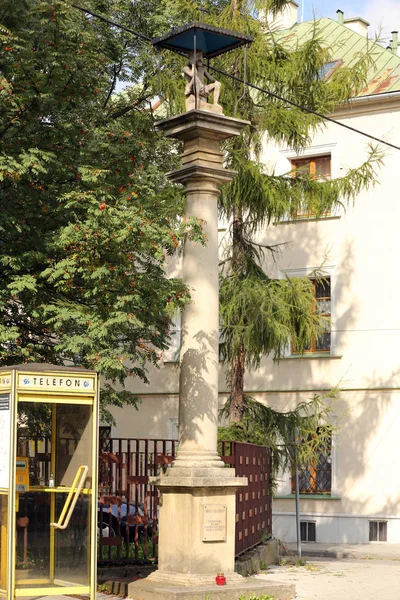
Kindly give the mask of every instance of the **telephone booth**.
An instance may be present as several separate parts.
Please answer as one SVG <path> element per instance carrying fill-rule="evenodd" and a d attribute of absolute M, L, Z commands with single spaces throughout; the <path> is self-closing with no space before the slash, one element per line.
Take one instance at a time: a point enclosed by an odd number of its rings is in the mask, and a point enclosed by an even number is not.
<path fill-rule="evenodd" d="M 96 587 L 98 411 L 98 384 L 96 372 L 83 369 L 40 364 L 25 364 L 0 368 L 0 594 L 11 600 L 17 597 L 31 597 L 86 595 L 95 599 Z"/>

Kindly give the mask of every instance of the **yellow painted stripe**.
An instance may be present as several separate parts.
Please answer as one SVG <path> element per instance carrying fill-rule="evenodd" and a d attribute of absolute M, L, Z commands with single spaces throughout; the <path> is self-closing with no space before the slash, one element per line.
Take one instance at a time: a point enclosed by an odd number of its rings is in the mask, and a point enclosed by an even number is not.
<path fill-rule="evenodd" d="M 15 597 L 29 597 L 40 596 L 59 595 L 80 594 L 85 593 L 90 594 L 90 586 L 82 586 L 68 587 L 64 586 L 60 587 L 49 587 L 40 587 L 34 588 L 30 587 L 25 589 L 15 589 Z"/>
<path fill-rule="evenodd" d="M 18 402 L 47 402 L 44 398 L 51 397 L 50 403 L 74 404 L 85 405 L 93 405 L 94 398 L 70 396 L 68 391 L 65 395 L 61 395 L 58 391 L 59 396 L 54 396 L 54 392 L 41 391 L 40 394 L 32 395 L 26 395 L 22 393 L 19 393 Z M 93 390 L 91 394 L 93 397 Z"/>
<path fill-rule="evenodd" d="M 17 586 L 26 585 L 46 585 L 51 583 L 51 579 L 49 578 L 36 579 L 32 578 L 20 579 L 18 577 L 17 582 Z"/>

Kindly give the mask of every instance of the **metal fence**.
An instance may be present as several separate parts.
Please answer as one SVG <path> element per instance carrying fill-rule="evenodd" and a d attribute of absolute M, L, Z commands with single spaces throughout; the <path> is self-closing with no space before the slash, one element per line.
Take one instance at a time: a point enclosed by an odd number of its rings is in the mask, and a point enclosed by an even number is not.
<path fill-rule="evenodd" d="M 124 563 L 155 560 L 157 555 L 158 490 L 149 483 L 149 476 L 156 475 L 160 467 L 171 463 L 175 455 L 177 440 L 108 438 L 101 435 L 99 458 L 99 503 L 98 507 L 99 545 L 98 561 L 108 563 Z"/>
<path fill-rule="evenodd" d="M 133 563 L 141 561 L 153 561 L 157 560 L 158 490 L 149 483 L 149 476 L 156 475 L 160 470 L 172 463 L 177 447 L 177 440 L 159 439 L 137 439 L 111 438 L 103 434 L 100 439 L 99 468 L 99 501 L 98 510 L 99 532 L 99 563 L 115 564 L 122 563 Z M 228 467 L 235 467 L 237 476 L 247 476 L 250 484 L 245 488 L 240 488 L 237 493 L 236 524 L 236 542 L 235 551 L 237 555 L 260 542 L 260 537 L 263 532 L 271 533 L 271 497 L 269 493 L 270 465 L 269 453 L 266 448 L 250 444 L 235 442 L 222 442 L 222 459 Z"/>
<path fill-rule="evenodd" d="M 221 442 L 221 459 L 229 466 L 235 468 L 236 476 L 246 476 L 248 480 L 248 486 L 244 488 L 239 488 L 236 495 L 235 556 L 260 543 L 261 536 L 268 537 L 272 532 L 272 497 L 270 493 L 270 486 L 271 464 L 269 451 L 266 447 L 240 442 Z"/>

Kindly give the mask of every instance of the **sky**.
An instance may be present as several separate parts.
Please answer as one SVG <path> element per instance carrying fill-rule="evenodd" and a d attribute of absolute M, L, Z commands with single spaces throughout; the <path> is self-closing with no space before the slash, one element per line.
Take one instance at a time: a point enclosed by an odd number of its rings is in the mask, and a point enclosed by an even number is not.
<path fill-rule="evenodd" d="M 359 16 L 370 22 L 370 37 L 374 37 L 375 33 L 381 30 L 381 37 L 385 42 L 391 39 L 390 32 L 396 30 L 400 31 L 400 0 L 296 0 L 299 5 L 299 21 L 302 10 L 302 5 L 304 2 L 304 20 L 312 19 L 314 12 L 316 17 L 328 17 L 336 19 L 336 9 L 343 10 L 345 19 L 357 16 Z"/>

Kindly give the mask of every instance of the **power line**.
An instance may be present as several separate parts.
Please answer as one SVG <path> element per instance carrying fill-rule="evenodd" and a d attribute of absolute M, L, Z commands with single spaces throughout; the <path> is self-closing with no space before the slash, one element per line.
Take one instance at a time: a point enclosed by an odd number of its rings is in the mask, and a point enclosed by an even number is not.
<path fill-rule="evenodd" d="M 400 147 L 362 131 L 338 121 L 314 110 L 300 105 L 277 94 L 264 89 L 254 84 L 246 82 L 246 85 L 250 87 L 293 106 L 311 114 L 313 114 L 323 119 L 345 128 L 349 130 L 369 138 L 382 144 L 384 144 L 395 149 L 400 150 Z M 243 79 L 232 75 L 210 65 L 209 66 L 210 69 L 218 73 L 241 83 L 245 83 Z"/>
<path fill-rule="evenodd" d="M 208 68 L 220 74 L 254 89 L 260 92 L 270 96 L 310 114 L 317 116 L 322 119 L 342 127 L 353 132 L 368 138 L 379 143 L 400 151 L 400 147 L 356 128 L 352 127 L 316 111 L 298 104 L 275 93 L 243 80 L 243 79 L 228 73 L 210 65 L 207 65 Z M 71 6 L 102 21 L 118 28 L 138 37 L 144 41 L 151 42 L 151 38 L 137 31 L 121 25 L 87 9 L 75 4 L 71 4 Z"/>
<path fill-rule="evenodd" d="M 104 22 L 114 26 L 134 35 L 145 41 L 151 42 L 151 38 L 134 30 L 121 25 L 106 18 L 100 15 L 89 10 L 74 4 L 71 4 L 71 6 Z"/>

